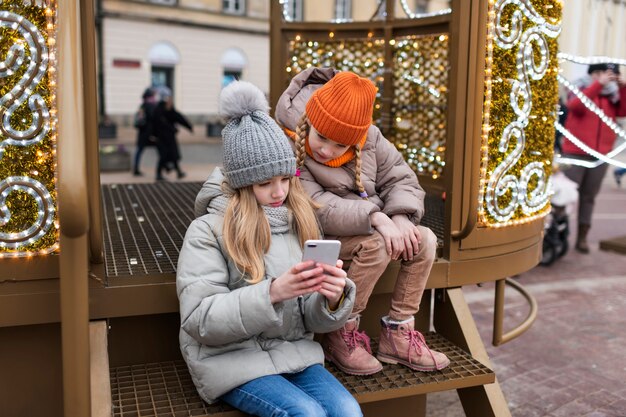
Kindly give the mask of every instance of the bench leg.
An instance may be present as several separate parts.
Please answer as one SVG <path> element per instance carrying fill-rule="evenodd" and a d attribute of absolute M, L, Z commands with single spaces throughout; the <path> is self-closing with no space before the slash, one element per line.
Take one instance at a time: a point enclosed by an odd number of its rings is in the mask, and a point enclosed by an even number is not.
<path fill-rule="evenodd" d="M 492 368 L 486 349 L 479 334 L 472 315 L 460 287 L 455 288 L 441 289 L 436 290 L 434 313 L 434 325 L 437 332 L 458 346 L 464 349 L 487 367 Z M 494 383 L 475 387 L 465 388 L 457 390 L 458 394 L 466 415 L 472 417 L 511 417 L 507 403 L 496 378 Z"/>

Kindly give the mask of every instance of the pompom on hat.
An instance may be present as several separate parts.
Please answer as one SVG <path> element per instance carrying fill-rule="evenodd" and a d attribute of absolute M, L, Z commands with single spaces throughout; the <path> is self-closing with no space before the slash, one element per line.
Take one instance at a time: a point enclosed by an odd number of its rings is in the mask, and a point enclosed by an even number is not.
<path fill-rule="evenodd" d="M 234 81 L 222 90 L 220 97 L 220 114 L 227 122 L 222 132 L 224 152 L 223 157 L 223 172 L 232 188 L 236 189 L 266 181 L 276 176 L 294 176 L 296 172 L 296 160 L 288 139 L 282 130 L 269 115 L 269 105 L 262 91 L 249 82 L 241 81 Z"/>
<path fill-rule="evenodd" d="M 373 106 L 376 95 L 377 89 L 369 79 L 363 78 L 351 72 L 339 72 L 323 86 L 314 92 L 306 104 L 306 113 L 311 125 L 324 137 L 347 146 L 353 146 L 360 142 L 366 134 L 372 122 Z"/>

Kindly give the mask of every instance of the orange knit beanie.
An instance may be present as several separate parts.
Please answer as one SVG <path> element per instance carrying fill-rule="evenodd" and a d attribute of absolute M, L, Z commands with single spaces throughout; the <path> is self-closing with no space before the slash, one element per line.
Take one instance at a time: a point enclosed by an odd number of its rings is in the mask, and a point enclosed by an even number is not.
<path fill-rule="evenodd" d="M 323 136 L 333 141 L 349 146 L 353 146 L 360 142 L 367 132 L 372 121 L 373 107 L 377 89 L 369 79 L 363 78 L 351 72 L 339 72 L 323 86 L 314 92 L 306 105 L 306 113 L 311 125 Z"/>

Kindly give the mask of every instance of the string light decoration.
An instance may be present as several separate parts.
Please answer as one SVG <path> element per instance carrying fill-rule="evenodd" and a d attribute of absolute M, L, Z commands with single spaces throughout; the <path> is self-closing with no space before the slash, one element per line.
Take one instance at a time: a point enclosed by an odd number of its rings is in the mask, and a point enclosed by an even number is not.
<path fill-rule="evenodd" d="M 449 66 L 448 53 L 448 34 L 437 34 L 425 36 L 411 36 L 396 39 L 394 47 L 394 94 L 392 104 L 393 123 L 389 138 L 396 146 L 416 173 L 428 175 L 436 179 L 442 175 L 445 164 L 445 157 L 447 130 L 447 99 Z"/>
<path fill-rule="evenodd" d="M 374 111 L 374 123 L 380 123 L 380 100 L 382 88 L 384 64 L 384 40 L 369 35 L 368 40 L 358 39 L 352 39 L 332 40 L 333 36 L 329 35 L 329 41 L 312 41 L 303 39 L 301 35 L 297 35 L 289 44 L 288 59 L 285 69 L 287 75 L 286 88 L 292 78 L 304 70 L 311 67 L 332 67 L 341 71 L 351 71 L 361 76 L 366 77 L 373 81 L 379 88 L 376 99 Z"/>
<path fill-rule="evenodd" d="M 559 0 L 490 0 L 488 16 L 485 90 L 483 111 L 481 179 L 479 197 L 479 220 L 483 226 L 500 227 L 532 221 L 548 213 L 551 190 L 550 177 L 553 154 L 554 126 L 558 93 L 556 77 L 558 73 L 557 40 L 560 31 L 562 4 Z"/>
<path fill-rule="evenodd" d="M 447 84 L 449 67 L 448 58 L 448 36 L 444 34 L 422 36 L 409 36 L 392 40 L 394 65 L 394 92 L 392 107 L 393 120 L 390 133 L 386 136 L 405 157 L 410 166 L 418 173 L 430 175 L 436 178 L 442 175 L 445 159 Z M 379 88 L 374 106 L 374 124 L 380 124 L 381 97 L 383 88 L 384 56 L 384 40 L 372 37 L 371 32 L 367 39 L 351 39 L 333 40 L 329 34 L 329 41 L 307 41 L 299 35 L 289 42 L 288 61 L 285 68 L 288 83 L 295 75 L 312 66 L 321 67 L 333 67 L 342 71 L 351 71 L 372 80 Z"/>
<path fill-rule="evenodd" d="M 595 161 L 590 161 L 559 156 L 556 158 L 556 162 L 582 166 L 588 168 L 593 168 L 606 163 L 622 168 L 626 168 L 626 164 L 613 158 L 622 152 L 626 149 L 626 142 L 624 142 L 605 155 L 598 152 L 588 146 L 581 140 L 565 129 L 557 120 L 555 124 L 556 129 L 575 145 L 588 154 L 598 159 Z M 575 85 L 559 74 L 557 78 L 560 84 L 577 97 L 586 108 L 593 113 L 616 134 L 616 136 L 622 139 L 626 139 L 626 132 L 608 116 Z M 564 53 L 558 53 L 558 59 L 587 65 L 605 63 L 614 63 L 620 65 L 626 65 L 626 60 L 603 56 L 582 57 Z"/>
<path fill-rule="evenodd" d="M 3 0 L 0 5 L 0 98 L 0 257 L 18 257 L 48 254 L 58 249 L 58 224 L 56 210 L 56 140 L 57 124 L 56 113 L 56 2 L 52 0 Z"/>

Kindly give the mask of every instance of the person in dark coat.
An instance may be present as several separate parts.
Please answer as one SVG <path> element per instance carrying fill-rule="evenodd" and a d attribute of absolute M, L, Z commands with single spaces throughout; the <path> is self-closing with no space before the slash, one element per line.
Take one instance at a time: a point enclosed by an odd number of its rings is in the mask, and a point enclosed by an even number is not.
<path fill-rule="evenodd" d="M 136 176 L 141 176 L 143 175 L 140 169 L 140 161 L 144 148 L 150 146 L 156 146 L 157 139 L 152 135 L 152 123 L 153 113 L 156 106 L 156 92 L 151 88 L 147 88 L 142 95 L 142 102 L 134 118 L 134 127 L 138 129 L 137 136 L 137 142 L 136 151 L 134 159 L 133 174 Z"/>
<path fill-rule="evenodd" d="M 187 119 L 174 108 L 171 89 L 164 87 L 159 87 L 158 92 L 160 99 L 153 113 L 153 134 L 158 138 L 157 145 L 159 152 L 159 159 L 156 171 L 156 180 L 164 180 L 163 171 L 169 172 L 173 169 L 176 170 L 178 179 L 182 179 L 186 174 L 180 168 L 179 163 L 181 156 L 176 136 L 178 129 L 177 125 L 181 125 L 193 133 L 193 127 Z"/>

